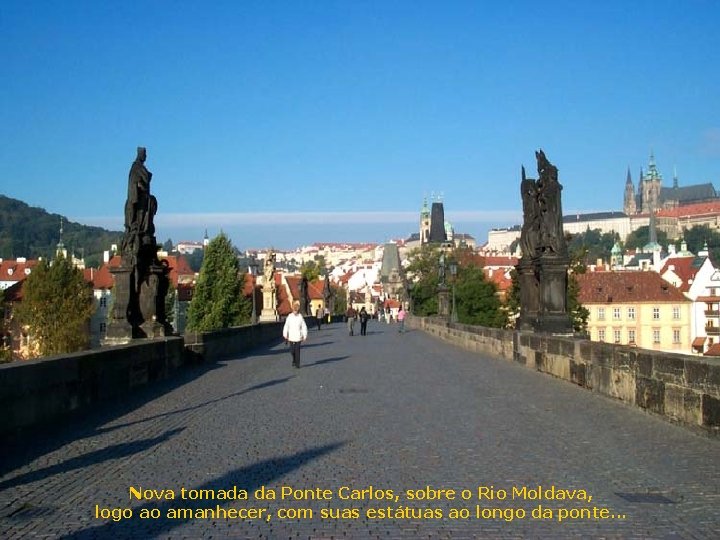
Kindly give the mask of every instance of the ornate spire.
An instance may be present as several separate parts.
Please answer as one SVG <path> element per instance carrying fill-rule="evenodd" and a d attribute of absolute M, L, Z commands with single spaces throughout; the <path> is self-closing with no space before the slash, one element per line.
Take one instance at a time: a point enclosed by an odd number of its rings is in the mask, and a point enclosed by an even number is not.
<path fill-rule="evenodd" d="M 632 185 L 630 167 L 628 166 L 626 181 L 626 184 Z"/>
<path fill-rule="evenodd" d="M 676 166 L 674 166 L 673 171 L 673 188 L 676 189 L 679 187 L 678 182 L 677 170 Z"/>
<path fill-rule="evenodd" d="M 648 175 L 647 173 L 648 180 L 652 180 L 661 181 L 663 176 L 658 172 L 655 160 L 654 152 L 651 150 L 649 161 L 648 170 Z"/>

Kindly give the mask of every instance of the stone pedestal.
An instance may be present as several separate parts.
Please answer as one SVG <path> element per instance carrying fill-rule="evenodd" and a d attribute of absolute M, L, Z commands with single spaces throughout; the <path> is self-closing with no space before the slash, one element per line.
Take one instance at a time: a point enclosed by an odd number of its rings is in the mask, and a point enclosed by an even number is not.
<path fill-rule="evenodd" d="M 523 257 L 517 266 L 520 300 L 520 313 L 516 325 L 519 330 L 535 331 L 540 308 L 539 267 L 527 258 Z"/>
<path fill-rule="evenodd" d="M 139 304 L 142 321 L 140 328 L 141 334 L 148 338 L 163 337 L 172 333 L 167 327 L 165 309 L 165 297 L 169 287 L 168 270 L 166 266 L 154 264 L 148 268 L 148 276 L 146 280 L 140 284 L 139 291 Z"/>
<path fill-rule="evenodd" d="M 112 307 L 108 317 L 108 324 L 106 332 L 106 336 L 103 340 L 103 345 L 115 345 L 129 343 L 133 338 L 133 327 L 129 320 L 130 314 L 134 312 L 133 306 L 131 304 L 132 293 L 135 285 L 133 267 L 120 266 L 109 269 L 112 275 L 114 280 Z"/>
<path fill-rule="evenodd" d="M 440 285 L 438 288 L 438 314 L 443 317 L 450 317 L 450 289 L 445 285 Z"/>
<path fill-rule="evenodd" d="M 259 318 L 259 322 L 277 322 L 279 319 L 276 307 L 276 290 L 267 290 L 263 289 L 263 308 Z"/>
<path fill-rule="evenodd" d="M 567 310 L 567 292 L 569 260 L 565 257 L 559 256 L 547 256 L 542 258 L 540 269 L 540 294 L 542 309 L 539 314 L 536 329 L 541 332 L 557 334 L 573 334 L 573 325 Z"/>

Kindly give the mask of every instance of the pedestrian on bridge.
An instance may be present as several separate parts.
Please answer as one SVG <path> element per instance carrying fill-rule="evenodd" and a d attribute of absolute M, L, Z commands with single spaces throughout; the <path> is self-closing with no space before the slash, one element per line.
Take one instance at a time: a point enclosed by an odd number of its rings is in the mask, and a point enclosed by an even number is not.
<path fill-rule="evenodd" d="M 347 309 L 346 316 L 349 335 L 352 336 L 354 335 L 354 326 L 357 315 L 356 310 L 351 306 Z"/>
<path fill-rule="evenodd" d="M 360 313 L 361 334 L 363 336 L 367 335 L 367 326 L 368 320 L 370 317 L 365 307 L 362 307 Z"/>
<path fill-rule="evenodd" d="M 398 332 L 400 333 L 404 333 L 404 323 L 406 314 L 404 310 L 402 304 L 399 308 L 398 314 L 397 315 L 397 319 L 399 324 L 399 328 Z"/>
<path fill-rule="evenodd" d="M 300 368 L 300 346 L 302 342 L 306 340 L 308 332 L 307 326 L 305 322 L 304 317 L 300 312 L 300 302 L 296 300 L 292 303 L 293 312 L 286 318 L 283 330 L 283 336 L 285 340 L 290 346 L 290 350 L 292 357 L 292 365 L 296 368 Z"/>

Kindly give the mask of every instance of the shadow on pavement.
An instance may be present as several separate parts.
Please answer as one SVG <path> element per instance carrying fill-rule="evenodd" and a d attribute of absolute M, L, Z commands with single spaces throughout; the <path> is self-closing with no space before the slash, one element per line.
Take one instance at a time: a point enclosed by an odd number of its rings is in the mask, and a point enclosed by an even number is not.
<path fill-rule="evenodd" d="M 108 460 L 126 457 L 144 451 L 168 440 L 184 430 L 186 428 L 178 428 L 166 432 L 156 437 L 113 445 L 75 457 L 63 462 L 26 473 L 0 483 L 0 490 L 41 480 L 45 480 L 54 475 L 71 471 L 104 462 Z"/>
<path fill-rule="evenodd" d="M 207 500 L 187 500 L 178 499 L 164 502 L 151 501 L 133 509 L 133 518 L 117 522 L 109 522 L 72 533 L 62 538 L 68 539 L 113 538 L 138 538 L 139 527 L 144 526 L 142 538 L 165 536 L 176 527 L 195 520 L 191 519 L 164 519 L 141 520 L 137 517 L 142 509 L 159 508 L 161 516 L 166 516 L 169 508 L 187 508 L 192 510 L 202 508 L 215 508 L 219 501 Z M 262 486 L 267 486 L 277 479 L 315 459 L 332 452 L 343 446 L 345 442 L 326 445 L 280 458 L 265 460 L 249 466 L 233 470 L 222 476 L 194 488 L 208 490 L 230 489 L 234 486 L 248 491 L 252 499 L 252 492 Z M 245 506 L 244 500 L 239 504 Z M 223 508 L 229 505 L 220 504 Z"/>
<path fill-rule="evenodd" d="M 226 368 L 223 363 L 210 363 L 187 365 L 167 379 L 155 382 L 151 385 L 140 387 L 129 394 L 103 401 L 90 408 L 83 408 L 55 421 L 39 424 L 0 436 L 0 477 L 62 447 L 71 442 L 95 436 L 125 426 L 147 421 L 156 417 L 147 417 L 138 421 L 116 426 L 103 427 L 156 399 L 200 378 L 210 371 Z M 289 377 L 259 384 L 230 395 L 186 408 L 161 414 L 156 416 L 166 416 L 201 407 L 248 392 L 286 382 Z M 265 353 L 263 348 L 247 352 L 247 355 L 260 356 Z M 278 355 L 278 349 L 267 354 Z"/>
<path fill-rule="evenodd" d="M 321 360 L 311 363 L 310 363 L 303 367 L 309 367 L 326 364 L 334 362 L 338 362 L 351 357 L 349 356 L 340 356 L 338 357 L 333 357 Z"/>
<path fill-rule="evenodd" d="M 133 425 L 139 424 L 159 418 L 166 417 L 186 412 L 197 409 L 235 397 L 237 397 L 253 391 L 281 384 L 293 378 L 294 377 L 286 377 L 281 379 L 276 379 L 255 385 L 243 390 L 218 398 L 214 399 L 195 405 L 151 416 L 146 417 L 140 420 L 97 429 L 93 432 L 96 434 L 108 432 L 121 428 Z"/>

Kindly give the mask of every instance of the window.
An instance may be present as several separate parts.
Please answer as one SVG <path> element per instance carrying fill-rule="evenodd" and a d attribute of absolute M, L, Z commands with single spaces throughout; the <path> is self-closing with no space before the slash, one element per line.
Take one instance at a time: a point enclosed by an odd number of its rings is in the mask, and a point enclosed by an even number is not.
<path fill-rule="evenodd" d="M 621 318 L 621 309 L 618 307 L 614 308 L 613 309 L 613 320 L 620 320 Z"/>
<path fill-rule="evenodd" d="M 660 308 L 658 307 L 653 307 L 653 320 L 659 320 L 660 318 Z"/>
<path fill-rule="evenodd" d="M 656 344 L 660 344 L 660 329 L 658 328 L 653 328 L 653 343 Z"/>
<path fill-rule="evenodd" d="M 100 323 L 100 333 L 104 334 L 106 331 L 106 323 Z"/>
<path fill-rule="evenodd" d="M 635 320 L 635 308 L 633 307 L 629 307 L 627 310 L 627 316 L 628 320 Z"/>
<path fill-rule="evenodd" d="M 676 328 L 674 328 L 673 331 L 673 344 L 679 344 L 681 340 L 680 335 L 681 337 L 680 329 Z"/>
<path fill-rule="evenodd" d="M 100 307 L 106 307 L 107 305 L 107 297 L 104 297 L 104 296 L 100 298 Z"/>
<path fill-rule="evenodd" d="M 673 306 L 672 311 L 672 316 L 673 320 L 679 320 L 680 318 L 680 310 L 679 306 Z"/>
<path fill-rule="evenodd" d="M 603 307 L 599 307 L 598 310 L 598 320 L 605 320 L 605 308 Z"/>
<path fill-rule="evenodd" d="M 605 341 L 605 329 L 598 329 L 598 341 L 602 341 L 601 342 Z"/>
<path fill-rule="evenodd" d="M 621 343 L 621 330 L 619 329 L 614 329 L 614 343 L 618 344 Z"/>
<path fill-rule="evenodd" d="M 633 329 L 629 329 L 628 332 L 628 344 L 635 344 L 636 340 L 635 334 L 635 330 Z"/>

